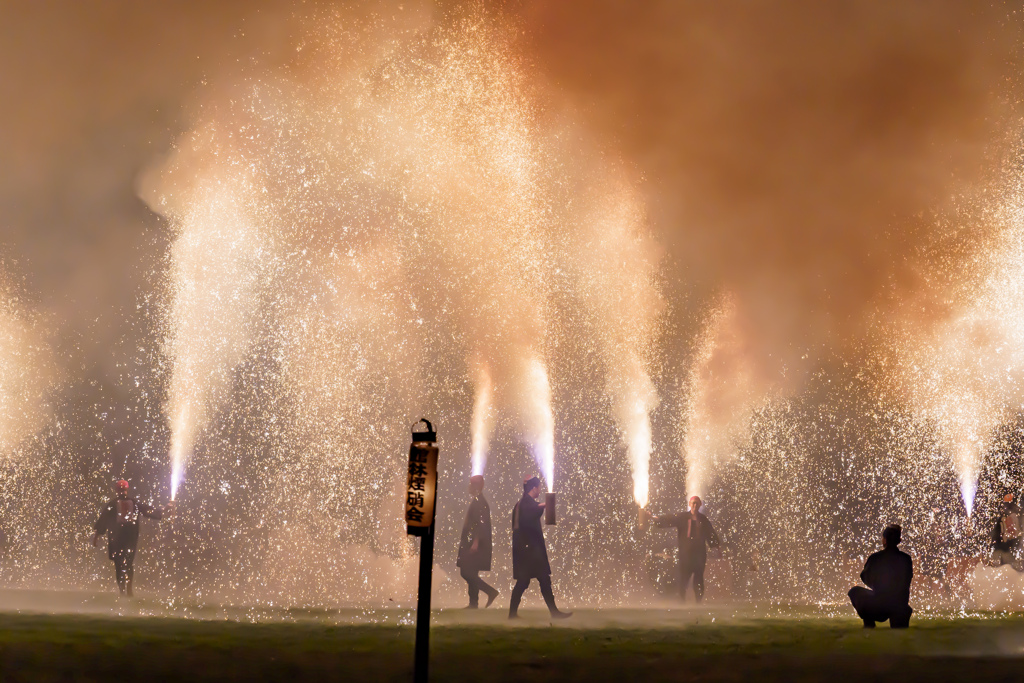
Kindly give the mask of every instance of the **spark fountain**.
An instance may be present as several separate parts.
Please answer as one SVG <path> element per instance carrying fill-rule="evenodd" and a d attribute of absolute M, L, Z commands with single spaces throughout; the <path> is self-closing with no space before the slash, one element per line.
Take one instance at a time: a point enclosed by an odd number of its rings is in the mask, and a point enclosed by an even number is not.
<path fill-rule="evenodd" d="M 0 464 L 17 457 L 23 443 L 46 426 L 50 415 L 49 394 L 56 386 L 54 360 L 45 338 L 41 321 L 26 311 L 0 273 Z"/>
<path fill-rule="evenodd" d="M 172 248 L 170 277 L 172 300 L 166 353 L 172 364 L 168 410 L 171 432 L 171 500 L 175 499 L 196 440 L 230 387 L 232 370 L 247 354 L 258 303 L 259 287 L 264 276 L 259 269 L 266 248 L 250 212 L 253 200 L 253 179 L 216 166 L 207 170 L 209 175 L 186 188 L 166 188 L 159 207 L 170 217 L 178 235 Z M 210 130 L 201 133 L 201 144 L 215 142 L 217 132 Z"/>
<path fill-rule="evenodd" d="M 736 303 L 730 296 L 724 296 L 708 314 L 707 321 L 696 341 L 687 381 L 688 394 L 684 410 L 683 458 L 686 465 L 686 496 L 705 495 L 717 461 L 727 457 L 729 451 L 740 448 L 742 439 L 748 432 L 748 422 L 755 403 L 755 390 L 751 368 L 742 348 L 741 339 L 736 328 Z M 765 401 L 765 391 L 759 395 Z"/>
<path fill-rule="evenodd" d="M 538 358 L 529 360 L 529 368 L 527 372 L 527 389 L 523 396 L 525 404 L 522 408 L 525 423 L 524 428 L 524 437 L 528 444 L 549 490 L 554 490 L 554 457 L 555 453 L 554 438 L 554 421 L 551 408 L 551 392 L 546 370 Z"/>
<path fill-rule="evenodd" d="M 149 41 L 137 90 L 97 89 L 88 121 L 121 122 L 144 151 L 55 155 L 73 167 L 37 195 L 38 206 L 88 206 L 59 216 L 21 205 L 19 184 L 2 239 L 28 273 L 32 303 L 0 298 L 0 509 L 9 542 L 2 555 L 4 582 L 21 586 L 93 588 L 101 580 L 97 563 L 81 552 L 81 522 L 124 471 L 144 498 L 177 500 L 175 530 L 143 541 L 138 561 L 147 589 L 174 600 L 284 606 L 410 606 L 415 582 L 415 548 L 404 536 L 401 502 L 408 425 L 424 414 L 436 418 L 443 441 L 437 525 L 439 604 L 461 604 L 463 586 L 451 575 L 465 473 L 486 471 L 496 534 L 535 467 L 560 505 L 551 556 L 561 595 L 577 605 L 647 604 L 672 592 L 674 542 L 664 534 L 636 534 L 637 512 L 684 510 L 687 494 L 700 493 L 729 550 L 708 581 L 737 601 L 843 602 L 857 555 L 874 546 L 882 525 L 903 522 L 909 551 L 957 567 L 985 549 L 979 526 L 1003 490 L 1020 486 L 1022 316 L 1019 158 L 1008 161 L 1002 184 L 980 186 L 974 170 L 990 164 L 986 145 L 1018 149 L 1022 142 L 991 139 L 991 126 L 1010 125 L 1019 34 L 999 9 L 848 7 L 745 7 L 742 21 L 727 7 L 663 3 L 653 12 L 624 12 L 614 3 L 447 3 L 376 0 L 358 7 L 318 3 L 263 8 L 244 38 L 216 37 L 223 63 L 172 41 Z M 61 229 L 100 237 L 79 265 L 153 275 L 119 298 L 76 288 L 90 278 L 49 255 Z M 54 341 L 72 387 L 48 408 L 34 393 L 43 340 Z M 123 175 L 148 160 L 169 127 L 184 131 L 136 184 L 159 216 L 140 216 Z M 181 102 L 187 121 L 135 124 L 124 102 Z M 147 233 L 129 249 L 107 249 L 106 232 L 82 217 Z M 174 53 L 207 77 L 148 69 Z M 493 555 L 495 579 L 509 576 L 509 549 L 498 542 Z M 52 500 L 76 514 L 39 515 L 37 500 Z M 85 300 L 123 319 L 113 327 L 98 321 Z M 99 69 L 112 83 L 133 69 Z"/>
<path fill-rule="evenodd" d="M 492 384 L 489 372 L 485 366 L 479 365 L 476 372 L 476 391 L 472 419 L 472 441 L 471 445 L 472 475 L 482 475 L 485 470 L 489 443 L 493 427 L 492 396 Z"/>
<path fill-rule="evenodd" d="M 657 401 L 644 364 L 659 311 L 651 244 L 633 180 L 592 144 L 566 146 L 565 140 L 587 141 L 587 133 L 567 116 L 547 117 L 503 26 L 474 12 L 439 22 L 413 10 L 364 32 L 342 23 L 324 22 L 307 33 L 295 64 L 277 73 L 262 72 L 204 105 L 194 130 L 180 139 L 171 158 L 143 182 L 150 204 L 169 218 L 175 237 L 168 274 L 169 417 L 172 435 L 172 495 L 206 496 L 224 467 L 251 463 L 253 478 L 229 486 L 260 491 L 259 517 L 280 519 L 245 556 L 248 563 L 262 563 L 268 592 L 315 598 L 363 593 L 368 570 L 348 566 L 387 567 L 380 591 L 411 589 L 410 548 L 400 534 L 401 514 L 384 501 L 379 510 L 364 510 L 361 501 L 393 489 L 402 476 L 390 453 L 400 451 L 408 415 L 437 414 L 439 424 L 459 425 L 464 408 L 442 392 L 459 375 L 474 388 L 469 434 L 473 472 L 484 468 L 497 423 L 526 443 L 550 493 L 557 478 L 553 362 L 564 339 L 592 333 L 605 350 L 606 384 L 633 463 L 636 500 L 645 502 L 652 439 L 648 413 Z M 599 326 L 578 328 L 560 302 L 590 301 Z M 590 186 L 596 177 L 615 193 L 567 202 L 565 187 Z M 256 438 L 233 446 L 230 430 L 248 423 Z M 302 511 L 325 505 L 336 513 L 315 521 Z M 311 538 L 341 539 L 316 545 Z"/>
<path fill-rule="evenodd" d="M 649 499 L 649 466 L 653 445 L 650 414 L 658 405 L 658 396 L 648 371 L 658 335 L 659 317 L 665 305 L 655 276 L 657 264 L 656 247 L 644 230 L 645 217 L 639 199 L 623 179 L 627 174 L 595 174 L 588 188 L 578 190 L 592 205 L 592 215 L 588 215 L 583 254 L 578 260 L 578 277 L 587 285 L 582 288 L 583 301 L 595 320 L 606 377 L 605 390 L 611 400 L 613 417 L 625 444 L 632 474 L 634 503 L 643 511 Z"/>
<path fill-rule="evenodd" d="M 1024 330 L 1019 321 L 1024 320 L 1024 191 L 1018 165 L 1010 162 L 989 197 L 996 197 L 995 205 L 986 197 L 978 216 L 964 216 L 982 223 L 976 230 L 987 236 L 984 254 L 954 287 L 950 296 L 954 307 L 951 314 L 926 335 L 909 333 L 901 338 L 904 371 L 899 377 L 909 384 L 907 392 L 922 418 L 934 425 L 957 476 L 963 504 L 969 518 L 973 513 L 983 459 L 996 429 L 1009 414 L 1024 409 Z"/>

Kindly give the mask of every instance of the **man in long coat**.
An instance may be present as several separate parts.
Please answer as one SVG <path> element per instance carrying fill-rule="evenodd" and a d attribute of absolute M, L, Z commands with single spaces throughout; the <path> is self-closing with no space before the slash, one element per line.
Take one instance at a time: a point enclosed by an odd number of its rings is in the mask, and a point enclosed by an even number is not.
<path fill-rule="evenodd" d="M 511 597 L 509 619 L 518 618 L 518 610 L 522 596 L 532 579 L 537 579 L 545 602 L 549 609 L 552 618 L 568 618 L 572 613 L 558 610 L 555 603 L 550 576 L 551 572 L 541 522 L 545 504 L 536 502 L 540 491 L 540 479 L 533 477 L 523 483 L 524 494 L 513 510 L 512 522 L 513 530 L 513 574 L 516 581 Z"/>
<path fill-rule="evenodd" d="M 139 536 L 139 516 L 160 521 L 165 512 L 173 512 L 173 503 L 169 503 L 166 508 L 156 507 L 140 502 L 129 495 L 129 482 L 120 479 L 115 485 L 115 497 L 106 503 L 94 525 L 94 533 L 92 537 L 92 545 L 97 547 L 100 535 L 108 535 L 108 558 L 114 562 L 116 580 L 120 593 L 129 597 L 133 597 L 133 562 Z"/>
<path fill-rule="evenodd" d="M 689 501 L 690 510 L 685 513 L 664 515 L 652 518 L 658 527 L 677 527 L 678 539 L 680 576 L 681 574 L 680 595 L 685 600 L 686 589 L 692 576 L 695 601 L 700 604 L 704 593 L 704 575 L 707 559 L 707 546 L 720 547 L 720 541 L 709 520 L 704 514 L 699 512 L 702 502 L 698 496 L 692 496 Z"/>
<path fill-rule="evenodd" d="M 488 597 L 485 608 L 490 606 L 500 592 L 480 579 L 479 572 L 491 570 L 492 548 L 492 529 L 488 502 L 483 495 L 484 478 L 478 474 L 470 478 L 469 491 L 472 497 L 462 531 L 457 562 L 462 578 L 467 582 L 469 595 L 469 609 L 476 609 L 479 605 L 479 594 L 482 590 Z"/>

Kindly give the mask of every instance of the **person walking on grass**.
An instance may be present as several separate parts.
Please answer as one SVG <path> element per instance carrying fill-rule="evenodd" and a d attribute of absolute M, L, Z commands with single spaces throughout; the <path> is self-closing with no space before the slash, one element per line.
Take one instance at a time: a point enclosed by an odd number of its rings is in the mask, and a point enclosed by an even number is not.
<path fill-rule="evenodd" d="M 461 576 L 467 583 L 469 595 L 468 609 L 477 609 L 479 605 L 479 592 L 484 592 L 487 596 L 485 608 L 490 606 L 500 592 L 482 580 L 478 574 L 482 571 L 490 571 L 492 558 L 492 529 L 489 505 L 483 494 L 484 478 L 480 475 L 475 475 L 470 478 L 469 492 L 472 498 L 462 530 L 457 561 Z"/>
<path fill-rule="evenodd" d="M 523 594 L 533 578 L 538 581 L 542 595 L 553 619 L 562 619 L 570 617 L 573 613 L 560 611 L 556 606 L 551 583 L 551 572 L 541 522 L 545 504 L 536 502 L 540 491 L 540 480 L 535 476 L 524 481 L 522 498 L 514 507 L 512 518 L 513 536 L 513 574 L 516 581 L 511 596 L 509 619 L 518 619 L 518 610 Z"/>

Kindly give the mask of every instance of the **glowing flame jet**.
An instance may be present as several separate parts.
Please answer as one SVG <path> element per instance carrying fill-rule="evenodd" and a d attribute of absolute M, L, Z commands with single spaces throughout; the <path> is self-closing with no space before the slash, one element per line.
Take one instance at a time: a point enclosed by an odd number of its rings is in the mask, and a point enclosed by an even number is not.
<path fill-rule="evenodd" d="M 19 444 L 36 430 L 42 428 L 49 413 L 46 396 L 54 382 L 51 352 L 47 346 L 36 321 L 22 307 L 16 297 L 8 294 L 4 275 L 0 271 L 0 463 L 14 455 Z"/>
<path fill-rule="evenodd" d="M 1024 406 L 1024 274 L 1024 190 L 1016 163 L 1006 186 L 992 193 L 1001 205 L 985 213 L 991 223 L 977 227 L 991 231 L 990 246 L 951 298 L 951 315 L 923 335 L 911 327 L 899 339 L 897 351 L 902 372 L 897 381 L 906 381 L 910 400 L 922 417 L 935 426 L 944 452 L 951 459 L 968 517 L 972 514 L 984 457 L 993 433 L 1007 410 L 1020 411 Z"/>
<path fill-rule="evenodd" d="M 960 485 L 962 497 L 968 518 L 972 516 L 974 502 L 978 484 L 976 476 L 962 480 Z"/>
<path fill-rule="evenodd" d="M 689 394 L 683 418 L 685 426 L 683 454 L 687 467 L 686 496 L 705 494 L 713 461 L 732 437 L 745 432 L 741 427 L 749 417 L 752 408 L 754 381 L 750 363 L 744 352 L 736 324 L 736 305 L 732 296 L 726 295 L 712 312 L 698 342 L 687 379 Z"/>
<path fill-rule="evenodd" d="M 633 353 L 626 353 L 626 358 L 618 363 L 609 366 L 609 391 L 611 395 L 613 415 L 625 442 L 632 474 L 634 499 L 639 507 L 645 508 L 649 499 L 649 462 L 653 447 L 650 412 L 658 403 L 657 393 L 638 356 Z"/>
<path fill-rule="evenodd" d="M 490 373 L 485 365 L 479 364 L 477 371 L 476 395 L 472 419 L 472 441 L 471 450 L 473 475 L 483 475 L 486 465 L 489 441 L 493 426 L 492 401 L 492 383 Z"/>
<path fill-rule="evenodd" d="M 684 413 L 685 435 L 683 446 L 683 456 L 687 466 L 686 489 L 687 497 L 704 494 L 704 482 L 711 446 L 709 395 L 708 367 L 711 362 L 717 342 L 718 331 L 725 311 L 720 309 L 713 314 L 711 320 L 703 332 L 690 368 L 688 380 L 689 395 Z"/>
<path fill-rule="evenodd" d="M 533 358 L 528 362 L 527 373 L 527 411 L 524 417 L 526 424 L 526 439 L 536 462 L 547 485 L 549 491 L 554 490 L 554 424 L 551 406 L 551 392 L 547 372 L 543 363 L 537 358 Z"/>
<path fill-rule="evenodd" d="M 653 450 L 650 414 L 659 402 L 648 368 L 658 328 L 658 319 L 663 303 L 656 276 L 658 252 L 646 227 L 646 215 L 638 193 L 625 174 L 602 173 L 594 169 L 584 202 L 592 207 L 579 223 L 587 249 L 579 250 L 579 238 L 575 237 L 562 246 L 566 251 L 565 262 L 578 264 L 579 295 L 593 316 L 602 359 L 606 374 L 605 390 L 611 402 L 612 414 L 627 451 L 632 474 L 634 498 L 640 508 L 646 507 L 649 497 L 649 461 Z"/>
<path fill-rule="evenodd" d="M 167 411 L 171 433 L 171 498 L 175 500 L 183 478 L 188 457 L 214 411 L 228 396 L 233 372 L 251 348 L 250 336 L 258 309 L 261 284 L 267 280 L 263 271 L 269 252 L 247 210 L 254 187 L 251 176 L 233 170 L 227 154 L 218 159 L 218 148 L 209 142 L 215 128 L 201 129 L 180 148 L 160 180 L 162 186 L 147 199 L 153 208 L 169 218 L 177 237 L 172 245 L 169 278 L 172 296 L 169 324 L 164 350 L 171 364 Z M 189 169 L 202 162 L 210 173 L 197 179 Z"/>
<path fill-rule="evenodd" d="M 183 479 L 186 457 L 184 441 L 185 437 L 183 433 L 189 424 L 188 412 L 187 407 L 171 419 L 171 433 L 172 443 L 170 456 L 171 460 L 171 501 L 176 500 L 177 491 Z"/>
<path fill-rule="evenodd" d="M 649 462 L 651 453 L 653 449 L 650 421 L 646 404 L 642 402 L 634 403 L 633 419 L 630 424 L 630 437 L 627 445 L 633 470 L 634 492 L 634 499 L 641 508 L 646 508 L 649 498 Z"/>
<path fill-rule="evenodd" d="M 972 401 L 968 410 L 973 409 L 969 424 L 963 425 L 958 429 L 945 428 L 953 442 L 948 447 L 953 454 L 953 463 L 967 516 L 972 517 L 975 497 L 978 488 L 980 464 L 983 456 L 985 440 L 980 437 L 982 407 Z M 995 417 L 989 421 L 994 422 Z"/>

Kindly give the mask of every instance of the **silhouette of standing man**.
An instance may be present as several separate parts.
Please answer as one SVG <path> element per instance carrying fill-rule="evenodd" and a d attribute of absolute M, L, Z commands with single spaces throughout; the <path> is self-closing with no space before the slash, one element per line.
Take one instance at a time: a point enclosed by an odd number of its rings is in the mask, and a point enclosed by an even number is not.
<path fill-rule="evenodd" d="M 883 550 L 870 555 L 860 576 L 868 588 L 855 586 L 847 593 L 859 617 L 863 620 L 865 628 L 875 628 L 875 623 L 889 620 L 891 628 L 907 628 L 913 611 L 909 604 L 910 587 L 913 576 L 913 565 L 911 557 L 896 548 L 901 540 L 901 526 L 889 525 L 883 531 Z"/>
<path fill-rule="evenodd" d="M 706 516 L 698 511 L 703 503 L 698 496 L 692 496 L 689 500 L 690 511 L 686 513 L 665 515 L 651 518 L 658 527 L 676 527 L 678 532 L 679 562 L 681 578 L 680 597 L 685 600 L 686 588 L 692 576 L 696 603 L 701 603 L 704 592 L 704 575 L 707 559 L 707 546 L 720 547 L 720 541 L 710 522 Z"/>
<path fill-rule="evenodd" d="M 543 597 L 552 617 L 557 619 L 570 617 L 572 612 L 563 612 L 557 609 L 552 591 L 551 574 L 541 522 L 545 504 L 536 502 L 540 491 L 540 480 L 535 476 L 523 482 L 524 495 L 514 508 L 512 521 L 513 531 L 513 574 L 516 581 L 511 597 L 509 619 L 518 619 L 518 610 L 522 596 L 532 579 L 537 579 Z"/>
<path fill-rule="evenodd" d="M 491 570 L 492 550 L 492 529 L 489 505 L 483 495 L 484 479 L 481 475 L 475 475 L 470 478 L 469 491 L 472 497 L 462 531 L 457 562 L 462 578 L 467 582 L 469 594 L 469 609 L 476 609 L 479 605 L 479 594 L 482 590 L 488 597 L 485 608 L 490 606 L 500 592 L 480 579 L 479 572 Z"/>

